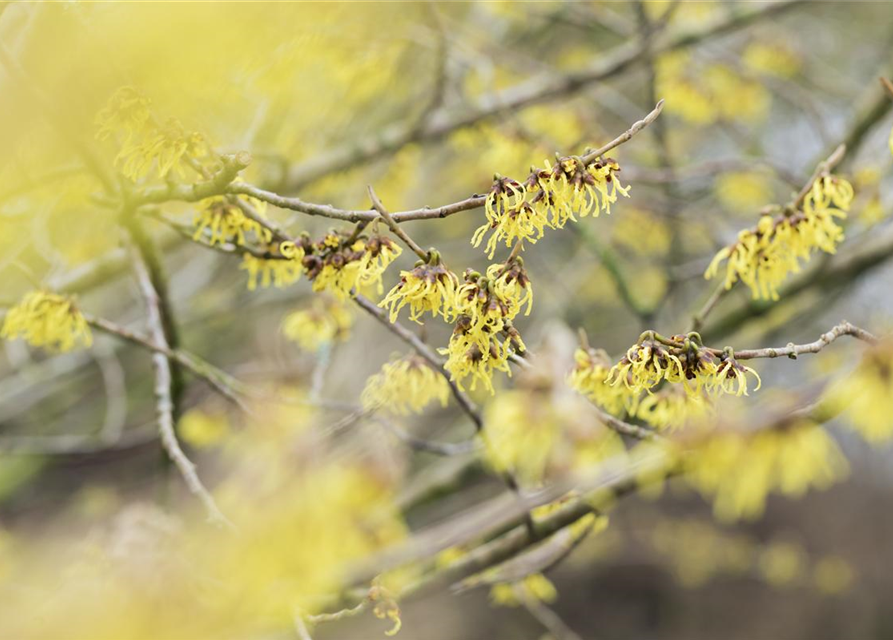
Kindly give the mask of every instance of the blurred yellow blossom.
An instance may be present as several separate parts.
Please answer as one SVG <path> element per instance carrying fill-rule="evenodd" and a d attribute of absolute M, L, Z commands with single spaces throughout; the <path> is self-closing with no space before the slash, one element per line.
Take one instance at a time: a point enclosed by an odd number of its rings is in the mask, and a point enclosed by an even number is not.
<path fill-rule="evenodd" d="M 801 67 L 801 61 L 798 55 L 785 43 L 777 41 L 771 43 L 756 41 L 747 45 L 742 54 L 742 60 L 746 68 L 751 72 L 783 78 L 791 78 L 797 74 Z"/>
<path fill-rule="evenodd" d="M 92 344 L 92 334 L 86 321 L 71 299 L 60 295 L 43 291 L 34 291 L 29 293 L 16 305 L 7 312 L 0 335 L 4 339 L 23 339 L 32 346 L 63 352 L 71 350 L 79 346 L 89 348 Z"/>
<path fill-rule="evenodd" d="M 813 568 L 813 581 L 816 588 L 821 592 L 828 595 L 835 595 L 846 591 L 851 587 L 854 580 L 854 570 L 846 560 L 836 556 L 826 556 L 818 561 Z"/>
<path fill-rule="evenodd" d="M 724 174 L 716 180 L 715 189 L 717 197 L 722 205 L 730 211 L 752 213 L 771 201 L 773 193 L 769 182 L 764 175 L 754 172 L 733 172 Z"/>
<path fill-rule="evenodd" d="M 430 363 L 416 355 L 410 355 L 385 364 L 378 373 L 368 378 L 360 400 L 366 410 L 382 409 L 399 414 L 420 413 L 431 401 L 439 401 L 441 406 L 446 407 L 450 393 L 449 385 L 441 372 L 435 370 Z"/>
<path fill-rule="evenodd" d="M 844 413 L 847 423 L 869 442 L 876 443 L 889 439 L 893 434 L 893 341 L 885 340 L 867 350 L 855 371 L 839 382 L 829 394 L 829 403 Z"/>
<path fill-rule="evenodd" d="M 558 596 L 557 590 L 552 582 L 541 573 L 532 573 L 516 583 L 499 583 L 492 586 L 490 593 L 491 602 L 497 606 L 516 607 L 522 604 L 525 599 L 548 603 L 554 602 Z"/>
<path fill-rule="evenodd" d="M 230 433 L 230 426 L 226 414 L 208 412 L 198 409 L 192 409 L 184 414 L 178 423 L 178 430 L 183 441 L 195 447 L 200 448 L 212 446 L 222 441 Z"/>
<path fill-rule="evenodd" d="M 808 560 L 802 547 L 791 542 L 783 541 L 773 541 L 760 551 L 758 562 L 758 568 L 763 578 L 770 584 L 777 587 L 786 586 L 802 578 L 805 571 Z"/>
<path fill-rule="evenodd" d="M 354 316 L 350 308 L 340 301 L 324 296 L 316 296 L 312 302 L 310 308 L 295 311 L 286 316 L 282 324 L 282 331 L 285 336 L 306 351 L 315 351 L 324 345 L 339 341 L 344 341 L 349 337 L 351 328 L 354 322 Z"/>
<path fill-rule="evenodd" d="M 848 469 L 847 461 L 833 440 L 822 428 L 805 420 L 795 420 L 781 427 L 750 432 L 743 429 L 729 429 L 712 434 L 693 445 L 685 459 L 685 479 L 701 493 L 712 498 L 716 517 L 725 521 L 756 517 L 762 514 L 768 494 L 775 492 L 791 497 L 800 497 L 811 488 L 824 489 L 844 477 Z"/>

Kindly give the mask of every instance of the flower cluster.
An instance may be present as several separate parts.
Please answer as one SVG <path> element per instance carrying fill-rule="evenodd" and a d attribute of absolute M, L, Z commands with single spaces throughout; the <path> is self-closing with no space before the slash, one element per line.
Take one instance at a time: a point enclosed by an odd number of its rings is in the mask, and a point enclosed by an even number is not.
<path fill-rule="evenodd" d="M 701 493 L 713 497 L 715 514 L 719 519 L 726 520 L 755 517 L 762 513 L 768 493 L 777 492 L 797 498 L 811 488 L 826 488 L 843 476 L 847 470 L 846 460 L 832 438 L 814 423 L 796 418 L 792 422 L 757 431 L 737 429 L 720 432 L 703 439 L 687 452 L 684 464 L 686 480 Z"/>
<path fill-rule="evenodd" d="M 382 275 L 387 267 L 402 253 L 402 249 L 390 239 L 384 236 L 364 237 L 337 231 L 330 231 L 320 240 L 314 243 L 306 236 L 301 236 L 301 247 L 303 251 L 302 265 L 314 291 L 328 291 L 342 299 L 350 298 L 356 291 L 375 286 L 380 294 L 382 290 Z"/>
<path fill-rule="evenodd" d="M 149 100 L 132 87 L 123 87 L 112 96 L 106 106 L 97 114 L 96 123 L 98 127 L 97 137 L 103 139 L 116 136 L 120 149 L 115 159 L 116 165 L 120 165 L 123 175 L 135 181 L 144 176 L 154 164 L 159 177 L 164 179 L 172 170 L 182 177 L 184 162 L 195 161 L 209 154 L 209 148 L 201 133 L 186 130 L 176 118 L 170 118 L 160 125 L 151 112 Z"/>
<path fill-rule="evenodd" d="M 92 343 L 92 335 L 86 320 L 70 299 L 60 295 L 43 291 L 34 291 L 29 293 L 16 305 L 9 310 L 0 331 L 0 337 L 7 339 L 23 339 L 31 345 L 63 352 L 72 350 L 77 346 L 89 347 Z"/>
<path fill-rule="evenodd" d="M 284 335 L 303 349 L 310 351 L 314 351 L 333 342 L 346 340 L 354 323 L 354 317 L 349 307 L 337 300 L 326 297 L 316 297 L 310 308 L 295 311 L 286 316 L 282 324 L 282 330 Z"/>
<path fill-rule="evenodd" d="M 438 252 L 431 250 L 428 261 L 419 261 L 411 271 L 402 271 L 400 281 L 379 304 L 380 307 L 389 308 L 389 320 L 395 322 L 400 310 L 405 306 L 409 305 L 411 321 L 421 323 L 420 319 L 426 312 L 435 317 L 441 315 L 447 321 L 451 320 L 458 282 L 458 277 L 442 263 Z"/>
<path fill-rule="evenodd" d="M 192 240 L 199 240 L 208 232 L 207 241 L 209 245 L 222 244 L 229 242 L 239 245 L 245 245 L 246 234 L 252 234 L 259 243 L 270 243 L 272 239 L 272 232 L 257 221 L 247 216 L 239 204 L 224 196 L 214 196 L 203 200 L 199 204 L 199 210 L 196 214 L 194 220 L 195 232 Z M 251 205 L 262 217 L 265 207 L 265 203 L 252 199 Z"/>
<path fill-rule="evenodd" d="M 418 356 L 410 355 L 385 364 L 380 372 L 370 377 L 367 381 L 361 397 L 364 408 L 368 410 L 384 408 L 398 414 L 420 413 L 431 401 L 439 401 L 442 406 L 446 406 L 450 393 L 450 389 L 446 379 L 425 360 Z"/>
<path fill-rule="evenodd" d="M 619 164 L 611 158 L 599 158 L 588 163 L 578 156 L 558 158 L 554 167 L 546 160 L 546 169 L 533 168 L 524 182 L 497 175 L 485 201 L 486 224 L 477 229 L 472 239 L 472 245 L 479 246 L 488 232 L 492 232 L 486 246 L 489 257 L 493 257 L 499 243 L 503 240 L 507 247 L 520 240 L 534 243 L 543 236 L 546 228 L 556 229 L 563 228 L 568 220 L 576 220 L 575 214 L 597 216 L 602 210 L 610 214 L 610 205 L 617 201 L 618 193 L 627 197 L 628 189 L 619 184 L 616 175 L 620 170 Z"/>
<path fill-rule="evenodd" d="M 707 280 L 716 277 L 721 261 L 727 260 L 725 286 L 727 290 L 740 280 L 751 289 L 754 299 L 779 299 L 778 288 L 789 273 L 799 272 L 802 261 L 807 261 L 815 249 L 834 254 L 837 245 L 844 237 L 843 230 L 836 222 L 836 218 L 846 218 L 854 193 L 851 184 L 842 178 L 828 175 L 817 178 L 803 200 L 802 211 L 789 207 L 781 215 L 764 214 L 755 228 L 741 231 L 735 243 L 720 250 L 713 259 L 705 273 Z"/>
<path fill-rule="evenodd" d="M 317 292 L 326 291 L 343 300 L 353 295 L 355 291 L 373 287 L 382 290 L 382 273 L 403 251 L 389 238 L 382 236 L 369 237 L 330 230 L 320 241 L 312 242 L 307 234 L 302 234 L 295 242 L 284 241 L 268 247 L 266 255 L 259 256 L 253 253 L 245 253 L 241 268 L 249 272 L 248 289 L 253 290 L 259 285 L 265 287 L 272 285 L 282 288 L 296 282 L 303 273 L 311 281 L 313 290 Z"/>
<path fill-rule="evenodd" d="M 685 336 L 679 335 L 668 339 L 649 331 L 641 336 L 639 342 L 628 350 L 626 355 L 612 368 L 608 382 L 613 385 L 623 385 L 633 393 L 651 392 L 660 382 L 681 383 L 688 395 L 697 396 L 703 391 L 718 394 L 748 395 L 747 373 L 757 378 L 757 390 L 761 386 L 758 374 L 751 368 L 741 364 L 736 360 L 730 347 L 720 352 L 703 347 L 699 336 L 695 331 Z"/>
<path fill-rule="evenodd" d="M 830 394 L 830 402 L 835 408 L 844 410 L 848 423 L 868 441 L 875 442 L 889 439 L 893 434 L 893 341 L 885 340 L 867 351 L 853 374 L 838 384 Z"/>
<path fill-rule="evenodd" d="M 445 366 L 459 386 L 466 377 L 472 377 L 472 390 L 480 380 L 489 391 L 494 392 L 491 379 L 494 369 L 510 373 L 507 360 L 511 352 L 522 352 L 526 349 L 519 333 L 512 325 L 512 321 L 526 303 L 528 312 L 532 301 L 532 288 L 521 261 L 516 258 L 509 263 L 492 265 L 488 268 L 486 277 L 470 269 L 465 272 L 465 282 L 457 289 L 453 308 L 456 320 L 448 349 L 442 351 L 448 354 L 448 360 Z"/>

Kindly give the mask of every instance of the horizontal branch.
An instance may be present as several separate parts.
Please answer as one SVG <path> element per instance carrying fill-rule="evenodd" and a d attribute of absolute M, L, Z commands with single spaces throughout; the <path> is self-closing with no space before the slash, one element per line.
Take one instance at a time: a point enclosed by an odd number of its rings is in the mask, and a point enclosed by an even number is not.
<path fill-rule="evenodd" d="M 869 332 L 853 325 L 847 321 L 843 321 L 822 335 L 814 342 L 798 345 L 792 343 L 780 348 L 766 348 L 735 351 L 734 355 L 737 360 L 743 360 L 761 358 L 767 358 L 788 357 L 794 359 L 799 355 L 819 352 L 842 336 L 850 336 L 874 345 L 879 339 Z"/>

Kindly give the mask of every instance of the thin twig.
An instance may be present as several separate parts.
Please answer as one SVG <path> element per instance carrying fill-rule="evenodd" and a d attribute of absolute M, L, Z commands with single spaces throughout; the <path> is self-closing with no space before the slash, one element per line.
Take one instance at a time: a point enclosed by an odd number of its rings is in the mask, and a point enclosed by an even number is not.
<path fill-rule="evenodd" d="M 243 386 L 228 374 L 210 364 L 193 354 L 180 349 L 171 349 L 165 345 L 156 343 L 149 337 L 141 335 L 115 323 L 82 311 L 82 315 L 91 327 L 166 357 L 177 362 L 198 377 L 206 381 L 210 386 L 224 397 L 234 403 L 247 413 L 251 413 L 250 409 L 240 397 L 240 393 L 245 393 Z"/>
<path fill-rule="evenodd" d="M 549 636 L 555 640 L 583 640 L 580 636 L 569 627 L 554 610 L 541 601 L 531 596 L 521 584 L 515 584 L 514 593 L 526 610 L 549 632 Z"/>
<path fill-rule="evenodd" d="M 444 368 L 442 360 L 423 342 L 412 332 L 399 323 L 391 323 L 384 312 L 374 303 L 360 294 L 356 294 L 353 299 L 358 306 L 371 315 L 392 332 L 418 352 L 429 364 L 447 380 L 452 394 L 463 411 L 467 414 L 474 424 L 477 431 L 483 429 L 483 420 L 478 409 L 466 394 L 462 391 L 452 379 L 448 371 Z"/>
<path fill-rule="evenodd" d="M 843 321 L 822 335 L 814 342 L 798 345 L 790 343 L 784 347 L 776 348 L 765 348 L 735 351 L 733 356 L 739 360 L 762 358 L 769 358 L 786 357 L 794 359 L 798 356 L 804 354 L 817 353 L 842 336 L 850 336 L 873 345 L 878 342 L 878 338 L 869 332 L 846 321 Z"/>
<path fill-rule="evenodd" d="M 155 378 L 156 409 L 160 439 L 168 455 L 181 474 L 188 488 L 203 504 L 211 522 L 235 530 L 234 526 L 219 509 L 215 501 L 198 476 L 196 468 L 183 451 L 176 436 L 174 417 L 174 407 L 171 391 L 172 380 L 171 359 L 163 353 L 156 351 L 152 356 Z M 132 261 L 142 297 L 146 306 L 147 322 L 153 343 L 165 349 L 169 349 L 163 323 L 158 294 L 152 283 L 150 275 L 142 254 L 135 245 L 131 244 Z"/>
<path fill-rule="evenodd" d="M 423 250 L 397 223 L 381 202 L 371 185 L 367 185 L 367 189 L 370 200 L 374 209 L 386 223 L 390 230 L 399 238 L 422 260 L 427 262 L 429 258 L 429 253 Z"/>

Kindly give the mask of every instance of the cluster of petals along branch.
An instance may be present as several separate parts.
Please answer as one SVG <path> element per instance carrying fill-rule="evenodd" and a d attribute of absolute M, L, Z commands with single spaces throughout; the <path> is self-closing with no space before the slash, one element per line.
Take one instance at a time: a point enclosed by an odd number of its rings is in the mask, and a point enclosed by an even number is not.
<path fill-rule="evenodd" d="M 553 167 L 547 160 L 544 169 L 532 168 L 529 177 L 523 182 L 497 175 L 485 201 L 487 223 L 477 229 L 472 239 L 472 245 L 479 246 L 488 232 L 492 232 L 486 246 L 488 256 L 492 258 L 501 240 L 507 247 L 518 241 L 534 243 L 543 236 L 546 228 L 561 229 L 570 220 L 576 220 L 575 213 L 583 217 L 589 215 L 598 216 L 601 211 L 608 213 L 619 195 L 628 196 L 628 189 L 620 184 L 616 176 L 620 169 L 619 164 L 611 158 L 599 158 L 587 164 L 580 156 L 558 157 Z"/>
<path fill-rule="evenodd" d="M 762 216 L 755 228 L 741 231 L 736 242 L 720 250 L 713 259 L 705 273 L 707 280 L 715 277 L 723 260 L 727 260 L 725 286 L 729 290 L 739 279 L 750 288 L 755 299 L 779 299 L 778 288 L 788 274 L 800 272 L 801 261 L 807 261 L 816 249 L 833 254 L 845 234 L 835 220 L 845 218 L 853 199 L 854 192 L 850 182 L 836 176 L 824 175 L 817 178 L 803 199 L 802 211 L 790 206 L 777 216 L 767 213 Z"/>
<path fill-rule="evenodd" d="M 656 391 L 643 394 L 638 390 L 629 388 L 624 384 L 612 384 L 612 365 L 608 355 L 604 350 L 580 346 L 575 353 L 575 365 L 569 376 L 570 386 L 612 415 L 635 417 L 659 430 L 671 430 L 681 426 L 690 420 L 706 415 L 712 408 L 704 394 L 699 392 L 693 392 L 690 385 L 667 385 Z"/>
<path fill-rule="evenodd" d="M 283 241 L 269 247 L 267 256 L 260 257 L 249 252 L 244 253 L 242 268 L 249 272 L 248 288 L 253 291 L 258 285 L 284 287 L 298 280 L 303 273 L 311 282 L 313 290 L 317 292 L 328 291 L 341 300 L 349 298 L 354 292 L 373 287 L 380 293 L 382 289 L 382 276 L 387 267 L 402 253 L 402 249 L 389 237 L 377 235 L 370 236 L 333 230 L 314 243 L 307 234 L 302 234 L 295 242 Z"/>
<path fill-rule="evenodd" d="M 222 196 L 213 196 L 201 201 L 193 222 L 195 229 L 193 240 L 199 240 L 207 234 L 207 241 L 209 245 L 232 243 L 241 246 L 246 245 L 246 234 L 252 234 L 258 243 L 268 244 L 272 242 L 272 231 L 261 223 L 245 214 L 239 205 L 230 198 Z M 253 198 L 246 198 L 254 210 L 263 218 L 267 204 Z"/>
<path fill-rule="evenodd" d="M 738 363 L 730 346 L 721 351 L 704 347 L 697 332 L 666 338 L 650 331 L 643 333 L 640 339 L 612 369 L 607 382 L 614 386 L 623 386 L 633 393 L 651 392 L 660 382 L 681 384 L 687 394 L 697 396 L 703 391 L 714 394 L 733 394 L 739 396 L 748 394 L 748 373 L 757 379 L 757 390 L 760 386 L 760 378 L 754 369 Z"/>
<path fill-rule="evenodd" d="M 78 346 L 89 347 L 92 343 L 92 334 L 86 321 L 71 299 L 60 295 L 43 291 L 31 291 L 19 303 L 10 309 L 6 316 L 0 333 L 0 337 L 7 339 L 22 338 L 32 346 L 45 348 L 62 352 L 69 351 Z"/>

